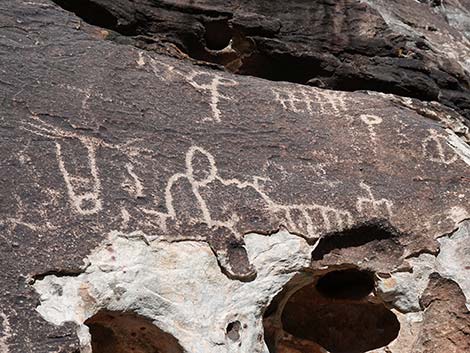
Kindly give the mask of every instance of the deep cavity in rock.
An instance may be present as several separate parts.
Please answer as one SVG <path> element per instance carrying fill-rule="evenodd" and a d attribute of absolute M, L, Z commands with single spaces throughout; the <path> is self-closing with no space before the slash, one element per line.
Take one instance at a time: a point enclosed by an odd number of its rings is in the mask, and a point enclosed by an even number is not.
<path fill-rule="evenodd" d="M 183 350 L 174 337 L 158 328 L 149 320 L 132 313 L 126 313 L 107 311 L 101 311 L 86 321 L 85 324 L 89 327 L 92 339 L 92 345 L 93 353 L 153 353 L 157 352 L 162 353 L 183 353 Z"/>
<path fill-rule="evenodd" d="M 331 271 L 317 276 L 308 275 L 296 283 L 287 286 L 285 290 L 274 300 L 273 305 L 267 310 L 264 321 L 266 342 L 271 353 L 295 352 L 304 353 L 316 353 L 323 352 L 322 348 L 327 350 L 331 353 L 360 353 L 386 346 L 398 336 L 400 325 L 396 316 L 373 294 L 374 284 L 374 277 L 370 272 L 353 269 Z M 298 285 L 302 282 L 307 283 L 303 286 Z"/>

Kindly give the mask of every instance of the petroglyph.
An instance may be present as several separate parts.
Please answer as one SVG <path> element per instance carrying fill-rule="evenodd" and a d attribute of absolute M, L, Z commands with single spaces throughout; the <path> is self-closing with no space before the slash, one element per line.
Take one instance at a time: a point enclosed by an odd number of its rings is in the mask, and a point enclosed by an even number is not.
<path fill-rule="evenodd" d="M 221 99 L 231 100 L 232 98 L 220 92 L 220 86 L 233 87 L 238 85 L 238 82 L 232 79 L 227 78 L 215 73 L 200 71 L 193 69 L 187 72 L 181 71 L 174 68 L 174 67 L 163 62 L 156 62 L 153 58 L 149 58 L 149 63 L 156 77 L 164 81 L 172 79 L 175 75 L 179 75 L 182 79 L 199 92 L 209 95 L 209 104 L 211 112 L 210 116 L 204 117 L 201 121 L 208 121 L 221 122 L 222 114 L 219 105 Z"/>
<path fill-rule="evenodd" d="M 100 140 L 94 137 L 81 135 L 72 131 L 67 131 L 58 128 L 42 120 L 36 116 L 31 116 L 34 123 L 26 122 L 23 128 L 37 135 L 50 138 L 55 140 L 56 154 L 59 170 L 65 182 L 68 196 L 71 204 L 77 213 L 84 215 L 88 215 L 95 214 L 102 209 L 102 203 L 100 199 L 101 187 L 101 183 L 96 162 L 96 149 L 100 144 Z M 64 158 L 62 151 L 62 146 L 59 141 L 68 138 L 77 139 L 83 146 L 86 150 L 88 167 L 90 176 L 86 177 L 70 174 L 65 165 Z M 78 193 L 76 189 L 87 187 L 88 185 L 89 191 Z"/>
<path fill-rule="evenodd" d="M 89 135 L 84 135 L 72 130 L 67 130 L 54 125 L 45 121 L 37 116 L 31 116 L 32 121 L 23 122 L 21 128 L 36 135 L 48 138 L 55 141 L 55 153 L 59 171 L 64 179 L 68 197 L 73 208 L 76 212 L 82 215 L 90 215 L 95 214 L 102 210 L 101 189 L 101 181 L 97 161 L 96 153 L 98 148 L 103 147 L 117 150 L 127 156 L 131 161 L 135 161 L 136 157 L 147 157 L 153 155 L 154 151 L 135 145 L 141 142 L 141 139 L 133 139 L 121 144 L 114 144 L 108 143 L 97 137 Z M 86 161 L 88 172 L 88 176 L 78 175 L 73 175 L 66 167 L 66 158 L 63 151 L 67 139 L 71 139 L 79 141 L 86 151 Z M 144 197 L 143 192 L 144 188 L 138 177 L 135 173 L 133 164 L 128 163 L 125 168 L 132 180 L 128 183 L 131 195 L 135 197 Z"/>
<path fill-rule="evenodd" d="M 67 189 L 68 194 L 72 204 L 78 213 L 85 215 L 90 215 L 99 212 L 102 208 L 102 204 L 100 198 L 101 184 L 96 164 L 96 150 L 94 145 L 85 139 L 81 139 L 81 141 L 87 150 L 89 167 L 92 178 L 92 190 L 78 195 L 75 191 L 74 183 L 80 185 L 84 178 L 71 176 L 65 166 L 64 160 L 61 152 L 62 148 L 60 143 L 56 142 L 56 154 L 60 172 L 62 173 Z"/>
<path fill-rule="evenodd" d="M 346 95 L 342 92 L 334 91 L 318 90 L 313 88 L 301 87 L 294 89 L 291 87 L 286 87 L 284 88 L 273 88 L 272 90 L 275 96 L 275 100 L 278 101 L 285 110 L 292 111 L 296 113 L 306 113 L 313 114 L 316 108 L 320 114 L 331 113 L 338 115 L 347 111 L 345 100 Z"/>
<path fill-rule="evenodd" d="M 447 136 L 440 134 L 434 129 L 428 129 L 429 133 L 428 137 L 424 139 L 423 144 L 423 155 L 433 161 L 438 163 L 442 163 L 448 165 L 453 163 L 458 160 L 458 156 L 449 148 L 445 148 L 447 139 Z"/>
<path fill-rule="evenodd" d="M 378 125 L 382 123 L 382 118 L 375 115 L 367 114 L 362 114 L 360 117 L 362 121 L 366 124 L 369 130 L 371 139 L 375 144 L 376 140 L 376 133 L 374 127 L 376 125 Z"/>
<path fill-rule="evenodd" d="M 201 215 L 199 221 L 203 222 L 210 227 L 222 227 L 228 229 L 237 237 L 241 236 L 237 231 L 238 215 L 234 214 L 228 219 L 222 221 L 214 219 L 204 198 L 202 193 L 206 188 L 210 188 L 212 183 L 218 182 L 227 187 L 234 186 L 239 189 L 253 189 L 264 203 L 266 212 L 273 216 L 278 216 L 290 231 L 314 237 L 321 231 L 327 231 L 341 229 L 351 226 L 353 222 L 353 218 L 350 212 L 332 207 L 313 203 L 309 204 L 297 204 L 287 205 L 276 202 L 264 191 L 260 182 L 266 182 L 270 179 L 259 176 L 253 176 L 251 181 L 241 181 L 237 179 L 225 179 L 220 176 L 213 155 L 201 147 L 193 146 L 187 151 L 185 160 L 186 168 L 186 173 L 177 173 L 169 178 L 165 191 L 165 197 L 166 213 L 149 209 L 141 209 L 145 213 L 159 218 L 162 231 L 167 231 L 167 221 L 171 219 L 178 222 L 177 211 L 174 206 L 174 196 L 172 190 L 177 183 L 183 179 L 189 182 L 192 194 L 197 202 Z M 193 161 L 197 153 L 207 160 L 207 169 L 202 177 L 195 176 Z"/>
<path fill-rule="evenodd" d="M 7 353 L 9 352 L 9 348 L 8 341 L 12 336 L 12 331 L 8 317 L 5 313 L 1 312 L 0 313 L 2 331 L 2 335 L 0 338 L 0 352 L 3 353 Z"/>
<path fill-rule="evenodd" d="M 175 74 L 180 75 L 184 79 L 184 74 L 178 70 L 177 70 L 172 66 L 160 61 L 161 62 L 157 62 L 154 58 L 148 56 L 148 61 L 150 68 L 151 66 L 152 71 L 156 77 L 163 81 L 168 81 L 173 78 Z M 139 53 L 139 58 L 137 62 L 138 64 L 144 62 L 145 65 L 145 60 L 141 53 Z"/>
<path fill-rule="evenodd" d="M 129 213 L 125 208 L 121 208 L 121 220 L 122 218 L 121 226 L 123 229 L 127 229 L 129 225 L 130 218 L 130 214 Z"/>
<path fill-rule="evenodd" d="M 137 58 L 136 62 L 139 67 L 141 67 L 145 65 L 145 61 L 144 57 L 143 52 L 139 51 L 138 54 L 138 60 Z"/>
<path fill-rule="evenodd" d="M 358 213 L 367 213 L 372 216 L 384 216 L 390 219 L 393 215 L 392 209 L 393 205 L 391 201 L 384 198 L 380 199 L 376 199 L 373 194 L 371 187 L 363 182 L 361 182 L 359 186 L 367 192 L 367 197 L 358 196 L 356 206 Z"/>
<path fill-rule="evenodd" d="M 125 188 L 128 189 L 131 196 L 133 196 L 137 198 L 141 197 L 145 197 L 143 192 L 144 188 L 142 183 L 137 175 L 136 175 L 134 171 L 134 167 L 131 163 L 127 163 L 126 165 L 126 169 L 128 173 L 131 177 L 133 181 L 127 181 L 122 185 L 124 189 Z"/>
<path fill-rule="evenodd" d="M 201 71 L 192 70 L 186 77 L 188 83 L 196 89 L 200 91 L 207 92 L 210 94 L 210 100 L 209 104 L 212 112 L 212 117 L 207 117 L 202 120 L 205 121 L 210 121 L 221 122 L 222 111 L 219 108 L 219 103 L 220 99 L 232 100 L 231 98 L 219 92 L 219 86 L 232 87 L 238 85 L 236 81 L 231 79 L 225 78 L 219 75 Z"/>

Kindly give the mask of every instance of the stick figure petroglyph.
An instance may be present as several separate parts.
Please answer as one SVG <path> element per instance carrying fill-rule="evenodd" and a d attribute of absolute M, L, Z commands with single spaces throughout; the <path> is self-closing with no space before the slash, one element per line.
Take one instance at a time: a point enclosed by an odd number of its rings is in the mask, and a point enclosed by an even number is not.
<path fill-rule="evenodd" d="M 447 137 L 439 133 L 435 129 L 428 129 L 429 135 L 425 138 L 423 142 L 423 153 L 424 157 L 428 157 L 432 161 L 448 165 L 453 163 L 458 160 L 458 156 L 449 148 L 447 153 L 444 147 L 446 142 Z"/>
<path fill-rule="evenodd" d="M 362 114 L 361 116 L 360 114 L 360 119 L 366 124 L 369 131 L 369 135 L 371 140 L 373 144 L 373 149 L 376 154 L 377 147 L 377 143 L 375 127 L 376 125 L 380 125 L 383 121 L 381 117 L 375 115 L 367 114 Z"/>
<path fill-rule="evenodd" d="M 187 72 L 181 71 L 176 69 L 172 66 L 162 62 L 156 62 L 153 58 L 149 58 L 150 65 L 155 75 L 159 78 L 165 81 L 169 80 L 174 75 L 178 75 L 197 91 L 210 94 L 209 104 L 211 112 L 211 116 L 207 116 L 201 120 L 208 121 L 221 122 L 222 114 L 219 105 L 221 99 L 231 100 L 232 98 L 220 92 L 220 86 L 233 87 L 238 85 L 237 81 L 222 76 L 216 73 L 194 70 L 196 69 L 191 69 Z"/>
<path fill-rule="evenodd" d="M 209 104 L 212 112 L 212 117 L 208 117 L 203 119 L 203 121 L 211 121 L 220 122 L 222 113 L 219 108 L 219 103 L 220 99 L 230 100 L 231 98 L 219 92 L 219 86 L 231 87 L 236 86 L 238 83 L 234 80 L 223 77 L 217 74 L 193 70 L 186 76 L 189 84 L 199 91 L 208 92 L 210 95 L 210 100 Z M 197 81 L 202 80 L 199 82 Z"/>

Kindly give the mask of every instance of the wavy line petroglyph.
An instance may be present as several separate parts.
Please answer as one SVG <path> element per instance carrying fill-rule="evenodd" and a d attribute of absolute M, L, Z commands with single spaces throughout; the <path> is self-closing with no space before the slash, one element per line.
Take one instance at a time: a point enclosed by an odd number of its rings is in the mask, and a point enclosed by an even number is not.
<path fill-rule="evenodd" d="M 225 227 L 231 231 L 237 236 L 236 226 L 240 216 L 233 214 L 229 220 L 221 221 L 213 219 L 206 201 L 202 194 L 203 188 L 210 188 L 210 184 L 217 181 L 226 186 L 234 186 L 240 189 L 250 188 L 256 191 L 265 204 L 266 211 L 271 214 L 280 216 L 290 231 L 314 237 L 322 230 L 336 230 L 351 226 L 353 222 L 353 217 L 349 211 L 318 204 L 298 204 L 286 205 L 275 202 L 263 189 L 260 183 L 270 180 L 259 176 L 252 177 L 252 181 L 241 181 L 237 179 L 224 179 L 219 174 L 214 157 L 207 151 L 201 147 L 193 146 L 187 151 L 185 160 L 186 168 L 186 173 L 177 173 L 169 178 L 165 191 L 165 201 L 167 212 L 161 212 L 149 209 L 143 209 L 143 213 L 159 217 L 162 230 L 166 231 L 167 227 L 166 222 L 170 219 L 177 221 L 177 213 L 173 204 L 172 187 L 181 179 L 186 179 L 189 183 L 202 215 L 200 220 L 210 227 Z M 209 166 L 204 178 L 197 179 L 194 174 L 193 160 L 197 152 L 206 158 Z"/>
<path fill-rule="evenodd" d="M 9 348 L 8 341 L 12 336 L 12 331 L 9 320 L 8 316 L 4 313 L 0 311 L 1 325 L 3 333 L 3 334 L 0 338 L 0 352 L 3 353 L 7 353 L 10 351 Z"/>
<path fill-rule="evenodd" d="M 368 212 L 375 216 L 387 216 L 385 217 L 390 218 L 394 215 L 392 210 L 393 204 L 391 201 L 384 198 L 380 199 L 376 199 L 372 192 L 372 188 L 368 185 L 363 182 L 361 182 L 359 186 L 366 191 L 367 195 L 365 198 L 361 196 L 357 198 L 356 206 L 358 213 L 364 213 Z"/>
<path fill-rule="evenodd" d="M 345 100 L 346 96 L 344 93 L 336 91 L 318 90 L 318 89 L 302 87 L 294 89 L 293 87 L 288 87 L 280 88 L 272 88 L 276 101 L 280 103 L 285 110 L 297 113 L 306 113 L 313 114 L 316 107 L 319 113 L 324 114 L 328 114 L 326 113 L 337 115 L 347 112 L 346 104 Z"/>
<path fill-rule="evenodd" d="M 447 137 L 433 129 L 428 129 L 429 135 L 423 141 L 423 156 L 428 158 L 432 161 L 448 165 L 453 163 L 458 160 L 458 156 L 449 148 L 445 149 Z"/>

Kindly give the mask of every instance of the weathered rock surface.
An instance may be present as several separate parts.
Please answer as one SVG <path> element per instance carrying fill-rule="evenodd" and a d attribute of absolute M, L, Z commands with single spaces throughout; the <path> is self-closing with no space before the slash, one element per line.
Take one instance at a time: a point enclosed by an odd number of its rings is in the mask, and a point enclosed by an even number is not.
<path fill-rule="evenodd" d="M 0 352 L 120 352 L 155 352 L 322 352 L 342 352 L 359 330 L 330 318 L 345 309 L 353 322 L 364 322 L 372 337 L 362 330 L 355 352 L 466 352 L 469 346 L 470 171 L 469 117 L 468 3 L 455 1 L 443 4 L 394 1 L 392 6 L 380 1 L 295 2 L 141 1 L 56 1 L 84 18 L 90 24 L 48 0 L 8 0 L 0 4 L 1 177 L 0 248 Z M 370 273 L 372 288 L 331 300 L 318 286 L 329 272 L 343 271 Z M 327 327 L 317 333 L 308 331 L 311 316 Z M 355 287 L 359 277 L 347 275 L 346 288 Z M 390 319 L 386 329 L 372 312 Z M 339 277 L 332 290 L 344 287 L 344 276 Z M 377 92 L 345 92 L 368 89 Z"/>

